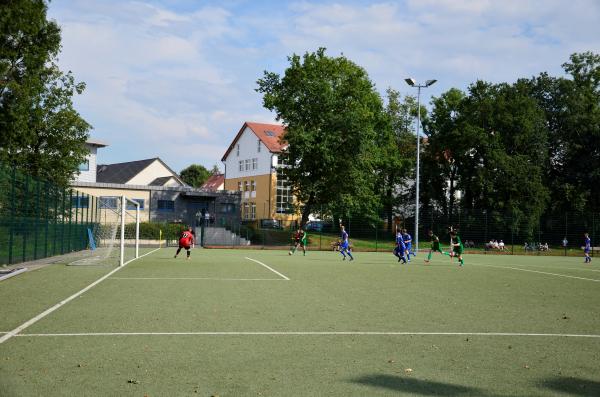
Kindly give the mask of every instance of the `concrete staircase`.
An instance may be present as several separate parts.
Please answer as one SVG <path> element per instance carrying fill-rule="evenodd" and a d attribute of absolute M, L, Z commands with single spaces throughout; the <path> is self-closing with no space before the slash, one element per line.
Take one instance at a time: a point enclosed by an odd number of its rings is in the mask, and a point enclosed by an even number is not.
<path fill-rule="evenodd" d="M 249 241 L 222 227 L 205 227 L 204 232 L 205 232 L 204 241 L 205 245 L 232 246 L 245 246 L 250 245 L 250 241 Z"/>

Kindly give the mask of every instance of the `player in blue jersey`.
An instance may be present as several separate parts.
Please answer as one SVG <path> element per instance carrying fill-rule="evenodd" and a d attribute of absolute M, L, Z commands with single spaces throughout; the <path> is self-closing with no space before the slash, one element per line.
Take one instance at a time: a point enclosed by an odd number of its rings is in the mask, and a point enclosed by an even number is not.
<path fill-rule="evenodd" d="M 409 235 L 406 229 L 402 229 L 402 235 L 404 242 L 405 246 L 405 250 L 407 261 L 410 262 L 410 255 L 412 254 L 414 258 L 415 254 L 411 252 L 412 246 L 412 238 L 410 234 Z"/>
<path fill-rule="evenodd" d="M 394 255 L 398 257 L 398 262 L 402 261 L 405 265 L 407 263 L 405 258 L 406 248 L 404 241 L 404 239 L 402 234 L 398 229 L 396 232 L 396 246 L 393 251 Z"/>
<path fill-rule="evenodd" d="M 351 251 L 349 245 L 349 236 L 347 232 L 345 231 L 345 227 L 342 225 L 340 225 L 341 229 L 340 243 L 339 247 L 340 249 L 340 253 L 343 257 L 343 260 L 346 260 L 346 254 L 350 257 L 350 261 L 353 261 L 354 259 L 351 253 Z"/>
<path fill-rule="evenodd" d="M 588 233 L 585 233 L 584 236 L 584 249 L 585 263 L 590 263 L 592 259 L 590 256 L 591 246 L 591 240 Z"/>

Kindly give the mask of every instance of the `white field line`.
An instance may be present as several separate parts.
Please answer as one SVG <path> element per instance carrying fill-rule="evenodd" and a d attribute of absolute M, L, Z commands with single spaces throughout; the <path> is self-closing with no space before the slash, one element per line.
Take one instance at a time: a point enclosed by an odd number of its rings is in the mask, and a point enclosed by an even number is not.
<path fill-rule="evenodd" d="M 568 270 L 583 271 L 600 272 L 600 270 L 596 269 L 591 269 L 580 267 L 564 267 L 560 268 L 556 268 L 556 270 Z M 549 269 L 546 267 L 538 265 L 529 265 L 528 263 L 527 267 L 531 267 L 541 269 L 552 270 L 554 269 Z"/>
<path fill-rule="evenodd" d="M 136 277 L 111 277 L 110 280 L 203 280 L 226 281 L 285 281 L 284 279 L 278 278 L 267 279 L 263 278 L 212 278 L 190 277 Z"/>
<path fill-rule="evenodd" d="M 247 257 L 244 258 L 254 262 L 255 262 L 263 266 L 281 277 L 286 280 L 289 281 L 290 279 L 281 273 L 277 271 L 263 263 L 257 260 Z"/>
<path fill-rule="evenodd" d="M 520 268 L 508 266 L 501 266 L 485 264 L 477 263 L 471 263 L 471 265 L 478 266 L 492 267 L 494 268 L 509 269 L 527 272 L 537 273 L 542 274 L 560 277 L 576 279 L 596 282 L 600 282 L 600 279 L 594 279 L 581 277 L 562 274 L 546 272 L 534 270 Z"/>
<path fill-rule="evenodd" d="M 24 323 L 0 337 L 0 344 L 1 344 L 19 333 L 23 330 L 55 311 L 62 306 L 86 292 L 109 277 L 113 274 L 125 267 L 126 264 L 132 262 L 129 261 L 123 265 L 116 268 L 110 272 L 86 287 L 48 309 Z M 158 248 L 138 257 L 138 259 L 150 254 L 160 249 Z"/>
<path fill-rule="evenodd" d="M 80 336 L 475 336 L 498 337 L 559 337 L 582 338 L 600 338 L 599 334 L 568 334 L 546 333 L 519 333 L 497 332 L 404 332 L 382 331 L 276 331 L 222 332 L 216 331 L 214 332 L 102 332 L 80 333 L 48 333 L 20 334 L 15 336 L 22 337 L 57 337 Z"/>

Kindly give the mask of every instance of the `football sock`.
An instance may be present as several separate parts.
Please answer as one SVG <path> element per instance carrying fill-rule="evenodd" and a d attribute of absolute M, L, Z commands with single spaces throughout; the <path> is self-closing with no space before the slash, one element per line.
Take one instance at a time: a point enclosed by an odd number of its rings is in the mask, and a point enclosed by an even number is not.
<path fill-rule="evenodd" d="M 428 255 L 427 260 L 430 260 L 432 255 L 432 254 L 431 250 Z"/>

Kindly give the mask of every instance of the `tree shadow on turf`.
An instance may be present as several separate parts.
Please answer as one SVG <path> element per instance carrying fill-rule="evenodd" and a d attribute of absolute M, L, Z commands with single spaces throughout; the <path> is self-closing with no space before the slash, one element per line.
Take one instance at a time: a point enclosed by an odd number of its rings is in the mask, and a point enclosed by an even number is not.
<path fill-rule="evenodd" d="M 581 378 L 561 376 L 551 377 L 540 382 L 542 387 L 558 392 L 568 393 L 572 395 L 581 396 L 600 396 L 600 382 Z"/>
<path fill-rule="evenodd" d="M 471 395 L 484 396 L 488 395 L 482 389 L 466 386 L 456 385 L 448 383 L 439 382 L 389 375 L 368 375 L 353 380 L 354 382 L 369 386 L 390 389 L 395 391 L 428 396 L 452 396 Z"/>

